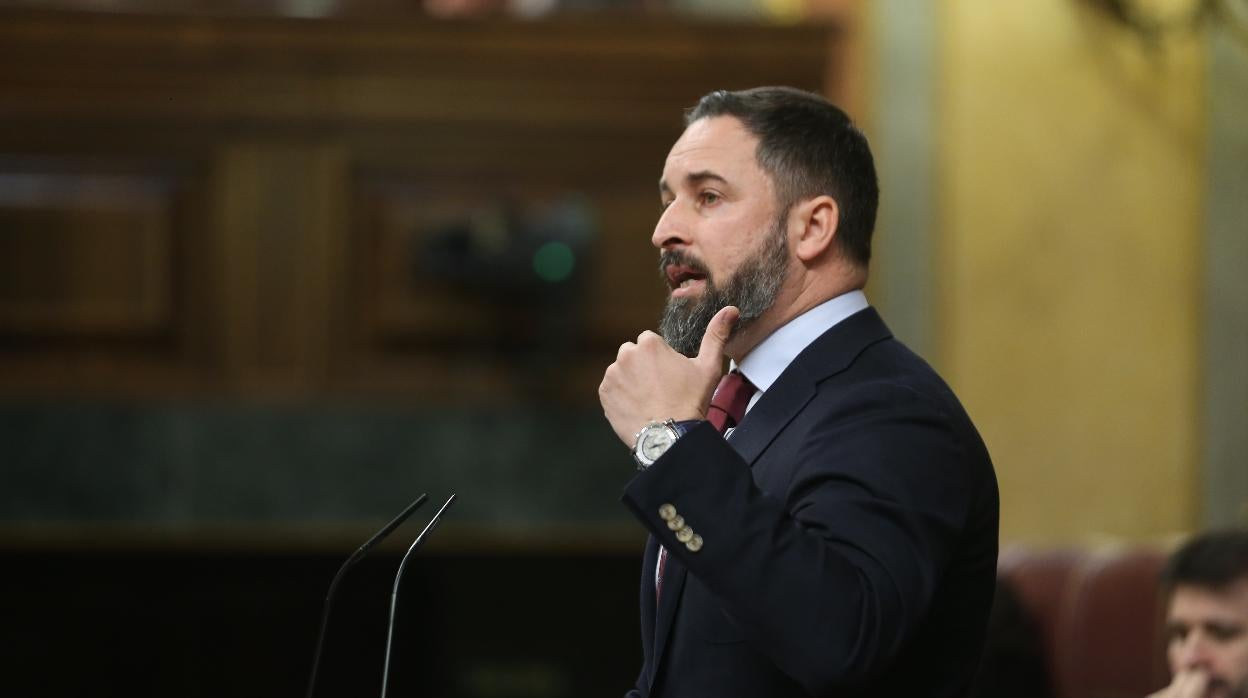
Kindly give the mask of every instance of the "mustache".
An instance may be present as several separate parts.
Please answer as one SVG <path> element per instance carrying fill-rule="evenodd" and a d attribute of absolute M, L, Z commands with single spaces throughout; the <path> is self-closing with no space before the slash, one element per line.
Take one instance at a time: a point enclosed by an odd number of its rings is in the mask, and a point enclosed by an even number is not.
<path fill-rule="evenodd" d="M 1232 687 L 1229 680 L 1221 677 L 1211 676 L 1210 677 L 1206 686 L 1206 695 L 1221 690 L 1230 691 Z"/>
<path fill-rule="evenodd" d="M 664 250 L 660 253 L 658 269 L 660 276 L 665 279 L 667 278 L 667 266 L 681 266 L 686 267 L 710 279 L 710 273 L 705 264 L 698 258 L 682 250 Z"/>

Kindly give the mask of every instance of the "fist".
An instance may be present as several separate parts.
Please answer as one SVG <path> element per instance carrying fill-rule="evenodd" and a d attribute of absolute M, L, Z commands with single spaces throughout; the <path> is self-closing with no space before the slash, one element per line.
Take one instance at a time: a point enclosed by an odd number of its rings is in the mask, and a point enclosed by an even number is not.
<path fill-rule="evenodd" d="M 726 306 L 713 317 L 702 340 L 697 356 L 690 358 L 675 351 L 657 334 L 646 330 L 635 341 L 622 344 L 615 362 L 608 367 L 599 388 L 599 395 L 606 418 L 621 441 L 631 447 L 638 431 L 648 422 L 672 419 L 679 421 L 704 418 L 714 389 L 722 373 L 724 347 L 739 316 L 738 308 Z"/>

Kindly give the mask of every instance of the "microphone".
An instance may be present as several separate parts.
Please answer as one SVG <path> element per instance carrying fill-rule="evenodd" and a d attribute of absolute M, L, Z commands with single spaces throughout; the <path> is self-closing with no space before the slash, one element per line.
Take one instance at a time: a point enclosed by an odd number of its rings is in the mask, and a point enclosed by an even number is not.
<path fill-rule="evenodd" d="M 392 645 L 397 604 L 397 596 L 401 579 L 408 561 L 412 554 L 428 535 L 440 522 L 440 518 L 457 496 L 456 494 L 452 494 L 434 515 L 426 526 L 411 545 L 401 561 L 395 577 L 392 593 L 388 625 L 381 698 L 386 698 Z"/>
<path fill-rule="evenodd" d="M 367 552 L 401 525 L 417 509 L 427 501 L 427 495 L 423 493 L 398 515 L 362 545 L 341 565 L 330 584 L 325 601 L 315 652 L 313 665 L 307 691 L 306 698 L 313 698 L 323 647 L 323 643 L 332 606 L 339 584 L 346 572 L 367 554 Z"/>

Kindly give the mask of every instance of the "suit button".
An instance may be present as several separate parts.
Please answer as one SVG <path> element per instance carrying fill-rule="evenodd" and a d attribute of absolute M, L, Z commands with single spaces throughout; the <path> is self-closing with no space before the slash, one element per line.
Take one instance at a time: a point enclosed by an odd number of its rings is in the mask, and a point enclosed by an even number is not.
<path fill-rule="evenodd" d="M 697 553 L 703 546 L 703 540 L 700 535 L 694 534 L 685 544 L 688 550 Z"/>
<path fill-rule="evenodd" d="M 676 508 L 671 503 L 664 503 L 659 508 L 659 515 L 662 520 L 667 521 L 671 521 L 677 514 Z"/>
<path fill-rule="evenodd" d="M 685 521 L 682 516 L 678 515 L 667 521 L 668 528 L 673 531 L 678 531 L 685 527 Z"/>
<path fill-rule="evenodd" d="M 676 532 L 676 537 L 679 542 L 683 543 L 687 543 L 692 539 L 695 534 L 691 528 L 686 526 Z"/>

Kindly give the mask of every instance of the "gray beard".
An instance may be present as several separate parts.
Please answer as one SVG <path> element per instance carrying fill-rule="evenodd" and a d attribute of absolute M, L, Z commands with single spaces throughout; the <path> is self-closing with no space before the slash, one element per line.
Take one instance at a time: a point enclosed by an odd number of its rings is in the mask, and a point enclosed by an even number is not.
<path fill-rule="evenodd" d="M 732 331 L 733 335 L 750 325 L 774 305 L 787 274 L 789 260 L 785 227 L 786 216 L 781 215 L 757 253 L 748 257 L 720 288 L 707 273 L 702 294 L 695 298 L 684 297 L 670 298 L 660 319 L 659 332 L 669 346 L 688 357 L 696 356 L 709 323 L 720 309 L 729 305 L 736 306 L 740 312 L 740 317 Z M 661 269 L 670 261 L 695 262 L 679 252 L 665 252 L 661 257 Z M 699 264 L 694 264 L 702 271 L 707 271 Z"/>

